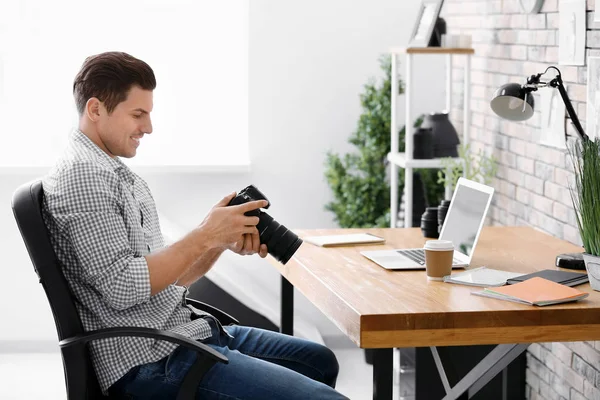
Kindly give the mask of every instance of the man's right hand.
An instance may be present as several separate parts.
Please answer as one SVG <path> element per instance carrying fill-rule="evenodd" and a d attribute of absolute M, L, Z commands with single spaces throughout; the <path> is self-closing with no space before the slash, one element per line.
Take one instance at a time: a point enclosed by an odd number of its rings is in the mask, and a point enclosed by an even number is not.
<path fill-rule="evenodd" d="M 259 217 L 255 216 L 246 216 L 245 213 L 268 205 L 268 201 L 264 200 L 253 201 L 242 204 L 232 206 L 228 206 L 229 202 L 237 195 L 234 191 L 220 201 L 211 209 L 198 228 L 205 232 L 207 236 L 211 240 L 213 247 L 225 249 L 239 241 L 244 234 L 259 235 L 256 226 L 259 221 Z"/>

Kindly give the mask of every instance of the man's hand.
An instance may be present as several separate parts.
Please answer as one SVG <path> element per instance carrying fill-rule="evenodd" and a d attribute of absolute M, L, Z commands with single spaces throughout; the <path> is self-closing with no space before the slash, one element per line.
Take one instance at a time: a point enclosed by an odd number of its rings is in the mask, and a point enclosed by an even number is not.
<path fill-rule="evenodd" d="M 268 253 L 267 246 L 264 244 L 260 245 L 260 239 L 258 233 L 254 234 L 244 234 L 242 238 L 229 247 L 230 250 L 238 254 L 243 255 L 252 255 L 258 253 L 261 258 L 265 258 Z"/>
<path fill-rule="evenodd" d="M 239 251 L 251 251 L 264 253 L 266 257 L 266 245 L 264 252 L 259 246 L 260 244 L 258 232 L 256 226 L 260 219 L 256 216 L 246 216 L 245 213 L 268 205 L 268 201 L 264 200 L 253 201 L 233 206 L 228 206 L 229 202 L 235 197 L 236 193 L 234 192 L 225 197 L 212 208 L 198 228 L 204 231 L 210 239 L 212 247 L 224 249 L 239 249 Z M 247 235 L 251 239 L 245 239 Z"/>

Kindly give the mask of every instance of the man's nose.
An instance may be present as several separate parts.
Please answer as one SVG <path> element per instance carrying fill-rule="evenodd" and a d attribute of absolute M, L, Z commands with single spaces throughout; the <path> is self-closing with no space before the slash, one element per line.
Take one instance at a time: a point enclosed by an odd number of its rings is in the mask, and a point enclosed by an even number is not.
<path fill-rule="evenodd" d="M 148 120 L 146 124 L 144 125 L 143 129 L 142 129 L 144 133 L 149 134 L 151 134 L 153 130 L 152 124 L 151 120 Z"/>

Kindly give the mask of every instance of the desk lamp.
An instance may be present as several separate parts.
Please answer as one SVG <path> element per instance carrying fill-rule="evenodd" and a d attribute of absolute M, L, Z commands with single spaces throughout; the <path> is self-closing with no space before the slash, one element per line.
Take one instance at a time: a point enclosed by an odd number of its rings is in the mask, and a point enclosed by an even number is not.
<path fill-rule="evenodd" d="M 588 141 L 589 137 L 585 133 L 570 101 L 563 83 L 560 71 L 558 68 L 551 66 L 542 73 L 530 76 L 527 80 L 526 84 L 522 85 L 517 83 L 509 83 L 502 86 L 496 90 L 490 103 L 492 110 L 500 117 L 513 121 L 523 121 L 530 118 L 534 112 L 534 99 L 531 93 L 543 87 L 550 87 L 558 89 L 569 116 L 581 141 Z M 585 270 L 585 267 L 582 253 L 568 253 L 566 254 L 559 254 L 556 258 L 556 267 L 579 270 Z M 542 80 L 542 77 L 551 69 L 556 70 L 557 74 L 552 80 Z"/>

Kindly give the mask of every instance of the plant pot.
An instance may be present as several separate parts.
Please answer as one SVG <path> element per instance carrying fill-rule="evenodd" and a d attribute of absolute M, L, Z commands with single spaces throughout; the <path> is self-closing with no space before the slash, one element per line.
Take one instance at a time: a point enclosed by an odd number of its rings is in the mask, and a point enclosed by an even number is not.
<path fill-rule="evenodd" d="M 587 253 L 583 253 L 584 260 L 586 269 L 591 287 L 596 291 L 600 291 L 600 256 L 595 256 Z"/>

